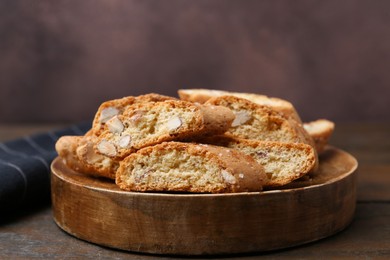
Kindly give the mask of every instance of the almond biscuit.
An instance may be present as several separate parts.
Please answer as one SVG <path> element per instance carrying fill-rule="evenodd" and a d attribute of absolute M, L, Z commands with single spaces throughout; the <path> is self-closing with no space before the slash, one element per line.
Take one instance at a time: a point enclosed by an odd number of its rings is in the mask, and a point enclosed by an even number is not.
<path fill-rule="evenodd" d="M 262 141 L 236 138 L 231 136 L 224 135 L 222 136 L 216 136 L 207 138 L 202 140 L 197 140 L 200 142 L 232 148 L 249 155 L 264 167 L 265 173 L 267 174 L 268 180 L 266 187 L 275 187 L 284 185 L 305 175 L 314 169 L 316 165 L 316 154 L 314 148 L 308 144 L 300 143 L 289 143 L 270 141 Z"/>
<path fill-rule="evenodd" d="M 98 153 L 114 158 L 121 159 L 135 151 L 144 147 L 157 144 L 166 141 L 180 140 L 186 138 L 198 135 L 203 135 L 222 134 L 228 129 L 234 119 L 234 115 L 230 109 L 221 106 L 205 105 L 198 105 L 190 102 L 178 100 L 167 100 L 159 102 L 146 102 L 134 104 L 126 108 L 121 115 L 117 115 L 106 121 L 101 133 L 98 137 L 95 148 Z"/>
<path fill-rule="evenodd" d="M 132 191 L 155 191 L 210 193 L 235 192 L 260 191 L 267 180 L 263 167 L 259 164 L 251 157 L 232 149 L 221 147 L 191 143 L 169 142 L 165 142 L 157 145 L 144 148 L 126 157 L 120 164 L 116 177 L 116 183 L 122 189 Z"/>

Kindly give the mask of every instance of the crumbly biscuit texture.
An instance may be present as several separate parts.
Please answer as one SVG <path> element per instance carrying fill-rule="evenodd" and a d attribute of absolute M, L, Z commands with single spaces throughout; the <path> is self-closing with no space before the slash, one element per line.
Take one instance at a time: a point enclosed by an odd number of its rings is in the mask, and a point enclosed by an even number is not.
<path fill-rule="evenodd" d="M 219 97 L 212 98 L 205 103 L 208 104 L 224 106 L 232 110 L 235 115 L 235 118 L 228 132 L 236 137 L 246 139 L 253 139 L 267 141 L 275 141 L 299 143 L 306 143 L 313 144 L 313 141 L 301 125 L 294 120 L 291 120 L 287 118 L 282 114 L 266 106 L 259 105 L 246 99 L 230 96 L 221 96 Z"/>
<path fill-rule="evenodd" d="M 326 119 L 322 119 L 303 124 L 291 103 L 284 100 L 255 94 L 199 89 L 179 90 L 180 99 L 152 93 L 136 97 L 132 96 L 103 102 L 95 115 L 91 129 L 83 136 L 63 136 L 56 142 L 56 150 L 68 167 L 78 172 L 115 180 L 121 189 L 132 191 L 154 191 L 209 193 L 259 191 L 264 187 L 268 189 L 285 185 L 317 169 L 319 164 L 318 155 L 328 143 L 334 129 L 334 123 Z"/>
<path fill-rule="evenodd" d="M 316 154 L 314 148 L 308 144 L 298 143 L 287 143 L 271 141 L 262 141 L 236 138 L 232 136 L 224 135 L 222 136 L 216 136 L 203 139 L 201 142 L 222 146 L 237 150 L 251 156 L 254 159 L 263 166 L 268 178 L 267 188 L 280 186 L 284 185 L 305 175 L 314 169 L 316 165 Z"/>
<path fill-rule="evenodd" d="M 69 167 L 75 171 L 82 172 L 86 171 L 84 166 L 78 160 L 76 151 L 79 143 L 81 142 L 82 136 L 61 136 L 57 141 L 55 145 L 55 148 L 58 154 L 62 159 L 68 167 Z"/>
<path fill-rule="evenodd" d="M 129 96 L 118 99 L 111 100 L 103 102 L 99 107 L 95 115 L 92 126 L 92 130 L 94 135 L 100 135 L 103 128 L 107 121 L 108 121 L 114 117 L 120 115 L 125 111 L 127 107 L 137 103 L 152 102 L 156 102 L 168 100 L 174 100 L 177 98 L 162 95 L 153 93 L 137 96 Z"/>
<path fill-rule="evenodd" d="M 304 128 L 313 139 L 315 144 L 316 149 L 319 154 L 323 152 L 331 137 L 334 131 L 335 126 L 334 122 L 331 121 L 326 119 L 319 119 L 314 121 L 302 124 Z"/>
<path fill-rule="evenodd" d="M 59 155 L 63 159 L 67 166 L 77 172 L 96 176 L 105 177 L 111 179 L 115 179 L 115 175 L 116 171 L 119 166 L 119 162 L 109 157 L 96 153 L 94 149 L 95 141 L 95 137 L 89 134 L 83 136 L 66 136 L 60 137 L 56 144 L 55 148 Z"/>
<path fill-rule="evenodd" d="M 252 102 L 246 99 L 232 96 L 222 96 L 213 98 L 206 102 L 206 104 L 225 106 L 232 110 L 236 117 L 227 133 L 237 138 L 246 139 L 250 139 L 262 141 L 272 141 L 288 143 L 303 143 L 315 147 L 315 144 L 313 139 L 302 126 L 302 124 L 293 119 L 287 117 L 282 113 L 276 111 L 267 106 L 260 105 Z M 311 171 L 316 171 L 319 166 L 319 162 L 317 153 L 315 149 L 315 165 Z"/>
<path fill-rule="evenodd" d="M 147 102 L 134 104 L 126 108 L 121 115 L 117 115 L 106 121 L 103 130 L 99 136 L 95 148 L 98 153 L 114 158 L 121 159 L 137 150 L 147 146 L 154 145 L 166 141 L 178 140 L 198 135 L 208 135 L 224 133 L 230 126 L 234 119 L 234 115 L 231 110 L 221 106 L 205 105 L 199 105 L 184 101 L 178 100 L 168 100 L 159 102 Z"/>
<path fill-rule="evenodd" d="M 180 99 L 189 101 L 193 102 L 204 103 L 210 99 L 215 97 L 224 96 L 233 96 L 246 99 L 254 103 L 261 105 L 268 106 L 275 110 L 284 114 L 285 116 L 297 121 L 299 123 L 301 123 L 301 120 L 294 106 L 289 102 L 280 98 L 270 97 L 263 95 L 251 93 L 245 93 L 225 91 L 220 90 L 204 89 L 181 89 L 177 91 Z"/>
<path fill-rule="evenodd" d="M 146 147 L 127 157 L 121 162 L 116 177 L 116 183 L 122 189 L 132 191 L 159 191 L 182 192 L 209 193 L 236 192 L 260 191 L 267 180 L 263 167 L 250 157 L 233 149 L 208 145 L 204 145 L 191 143 L 171 142 L 165 142 L 157 145 Z"/>

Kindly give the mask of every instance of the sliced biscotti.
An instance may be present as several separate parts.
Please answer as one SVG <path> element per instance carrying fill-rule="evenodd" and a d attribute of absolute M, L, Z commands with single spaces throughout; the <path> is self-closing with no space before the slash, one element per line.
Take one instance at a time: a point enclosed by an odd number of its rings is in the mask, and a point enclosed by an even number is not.
<path fill-rule="evenodd" d="M 246 99 L 257 104 L 271 107 L 272 109 L 282 113 L 287 117 L 291 118 L 295 120 L 299 123 L 301 123 L 301 120 L 294 106 L 289 102 L 280 98 L 270 97 L 263 95 L 251 93 L 245 93 L 224 91 L 220 90 L 202 89 L 181 89 L 177 91 L 180 99 L 189 101 L 193 102 L 204 103 L 210 99 L 214 97 L 225 96 L 233 96 Z"/>
<path fill-rule="evenodd" d="M 167 141 L 179 140 L 197 135 L 207 135 L 224 133 L 230 126 L 234 118 L 234 114 L 227 107 L 208 105 L 200 105 L 185 101 L 177 100 L 165 100 L 167 101 L 138 103 L 127 107 L 122 114 L 119 114 L 106 121 L 97 143 L 95 147 L 98 153 L 114 158 L 121 159 L 135 151 L 144 147 Z"/>
<path fill-rule="evenodd" d="M 267 141 L 277 141 L 286 142 L 314 144 L 312 139 L 299 123 L 294 120 L 287 118 L 281 113 L 270 108 L 270 107 L 257 104 L 242 98 L 231 96 L 221 96 L 219 97 L 212 98 L 205 103 L 206 104 L 224 106 L 232 110 L 235 115 L 235 118 L 228 132 L 236 137 L 246 139 L 253 139 Z"/>
<path fill-rule="evenodd" d="M 86 167 L 84 167 L 83 163 L 82 165 L 78 159 L 76 151 L 78 146 L 81 142 L 83 137 L 81 136 L 61 136 L 57 141 L 55 145 L 55 148 L 58 154 L 69 168 L 73 169 L 73 170 L 78 172 L 82 172 L 86 171 Z"/>
<path fill-rule="evenodd" d="M 334 122 L 330 121 L 326 119 L 319 119 L 314 121 L 302 124 L 304 128 L 313 139 L 315 144 L 316 149 L 319 154 L 324 150 L 326 145 L 328 144 L 329 140 L 333 133 L 335 126 Z"/>
<path fill-rule="evenodd" d="M 116 177 L 116 184 L 122 189 L 132 191 L 164 191 L 183 192 L 206 193 L 260 191 L 265 183 L 267 178 L 261 165 L 257 164 L 255 160 L 249 156 L 232 149 L 221 147 L 191 143 L 169 142 L 165 142 L 157 145 L 146 147 L 126 157 L 120 164 Z"/>
<path fill-rule="evenodd" d="M 287 143 L 271 141 L 263 141 L 235 138 L 227 135 L 210 137 L 200 141 L 202 142 L 232 148 L 251 156 L 254 159 L 263 166 L 268 178 L 268 182 L 265 187 L 272 187 L 281 186 L 301 177 L 313 170 L 316 166 L 317 160 L 315 151 L 313 147 L 307 144 L 299 143 Z"/>
<path fill-rule="evenodd" d="M 55 146 L 57 152 L 59 156 L 63 159 L 67 166 L 77 172 L 83 173 L 91 175 L 115 179 L 115 175 L 116 171 L 119 166 L 119 161 L 113 159 L 104 155 L 96 153 L 94 147 L 96 143 L 96 137 L 88 134 L 84 136 L 64 136 L 60 137 Z"/>
<path fill-rule="evenodd" d="M 122 114 L 127 107 L 137 103 L 150 102 L 156 102 L 168 100 L 174 100 L 177 98 L 162 95 L 153 93 L 137 96 L 129 96 L 118 99 L 110 100 L 105 102 L 100 105 L 95 115 L 92 126 L 92 130 L 93 134 L 97 136 L 100 135 L 105 123 L 115 116 Z"/>

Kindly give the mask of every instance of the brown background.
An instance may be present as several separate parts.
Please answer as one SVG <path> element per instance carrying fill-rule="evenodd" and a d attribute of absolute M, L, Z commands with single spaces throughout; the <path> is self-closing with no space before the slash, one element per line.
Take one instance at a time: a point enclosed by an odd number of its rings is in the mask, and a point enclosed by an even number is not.
<path fill-rule="evenodd" d="M 390 121 L 390 1 L 347 0 L 315 1 L 159 1 L 103 1 L 39 1 L 1 0 L 0 5 L 0 122 L 74 122 L 91 118 L 100 103 L 109 99 L 152 92 L 176 96 L 177 88 L 211 88 L 260 93 L 287 99 L 294 103 L 305 121 L 323 117 L 339 122 L 362 121 Z"/>

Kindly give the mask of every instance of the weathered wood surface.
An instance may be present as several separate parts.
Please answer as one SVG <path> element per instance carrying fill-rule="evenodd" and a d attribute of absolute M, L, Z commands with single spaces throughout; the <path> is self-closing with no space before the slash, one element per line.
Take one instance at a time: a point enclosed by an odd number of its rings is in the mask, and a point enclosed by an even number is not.
<path fill-rule="evenodd" d="M 276 259 L 285 258 L 321 258 L 325 259 L 332 258 L 366 258 L 370 259 L 377 258 L 388 259 L 390 255 L 390 130 L 390 124 L 358 124 L 344 125 L 338 124 L 331 144 L 344 150 L 355 156 L 359 162 L 358 177 L 358 198 L 356 210 L 353 221 L 345 230 L 330 237 L 311 243 L 287 249 L 257 254 L 236 255 L 235 258 L 246 259 L 257 259 L 261 257 Z M 51 206 L 45 204 L 38 208 L 26 209 L 9 216 L 0 216 L 0 259 L 23 259 L 37 257 L 48 259 L 52 258 L 115 259 L 156 259 L 155 255 L 135 254 L 103 247 L 80 240 L 64 232 L 54 223 Z M 3 140 L 18 137 L 7 131 L 7 126 L 1 126 L 0 131 L 0 138 Z M 18 131 L 28 134 L 34 132 L 31 128 L 23 126 Z M 159 256 L 159 259 L 173 259 L 168 256 Z"/>
<path fill-rule="evenodd" d="M 314 241 L 334 234 L 345 228 L 351 221 L 354 214 L 356 201 L 356 160 L 348 154 L 337 149 L 329 147 L 321 157 L 319 170 L 308 179 L 295 182 L 292 188 L 259 192 L 222 194 L 168 194 L 129 192 L 121 191 L 113 182 L 76 173 L 68 168 L 58 157 L 52 165 L 52 206 L 56 223 L 67 232 L 84 240 L 111 247 L 136 252 L 183 255 L 228 254 L 267 251 L 294 246 Z"/>

